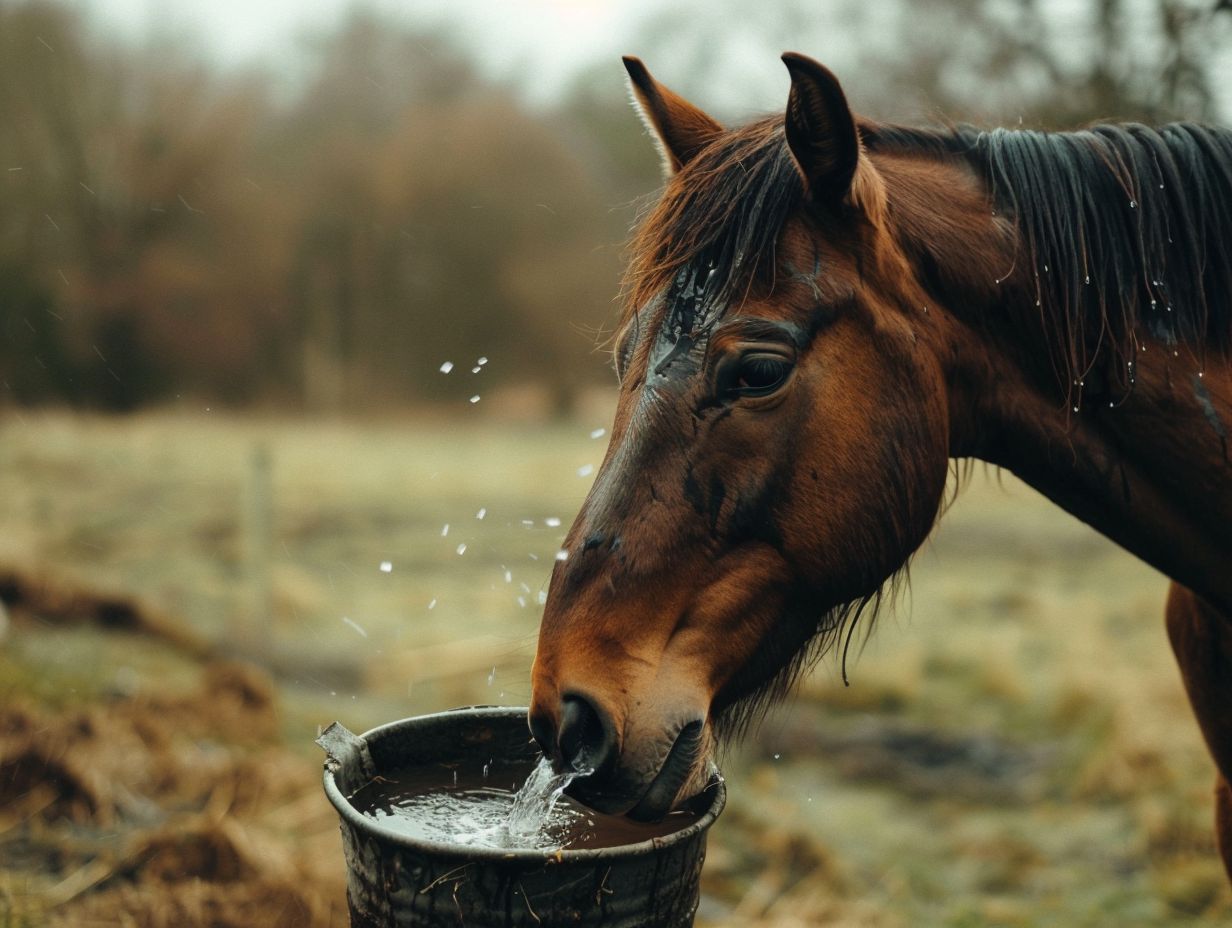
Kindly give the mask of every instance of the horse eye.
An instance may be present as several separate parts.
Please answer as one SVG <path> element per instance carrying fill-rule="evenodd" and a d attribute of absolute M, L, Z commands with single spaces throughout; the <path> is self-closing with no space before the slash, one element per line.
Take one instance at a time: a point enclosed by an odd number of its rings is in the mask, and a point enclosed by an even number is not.
<path fill-rule="evenodd" d="M 742 396 L 753 397 L 767 396 L 780 388 L 786 381 L 793 367 L 792 361 L 782 355 L 765 353 L 748 353 L 740 359 L 735 375 L 734 392 Z"/>

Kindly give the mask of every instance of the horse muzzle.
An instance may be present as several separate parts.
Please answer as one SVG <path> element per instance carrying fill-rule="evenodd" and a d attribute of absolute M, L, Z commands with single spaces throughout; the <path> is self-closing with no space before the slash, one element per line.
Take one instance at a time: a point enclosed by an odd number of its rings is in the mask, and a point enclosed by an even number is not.
<path fill-rule="evenodd" d="M 638 821 L 656 821 L 706 786 L 711 741 L 703 713 L 676 712 L 660 717 L 651 712 L 637 718 L 619 717 L 599 700 L 571 689 L 554 712 L 537 702 L 531 709 L 530 730 L 547 756 L 560 768 L 580 772 L 567 791 L 582 803 L 607 814 L 625 814 Z"/>

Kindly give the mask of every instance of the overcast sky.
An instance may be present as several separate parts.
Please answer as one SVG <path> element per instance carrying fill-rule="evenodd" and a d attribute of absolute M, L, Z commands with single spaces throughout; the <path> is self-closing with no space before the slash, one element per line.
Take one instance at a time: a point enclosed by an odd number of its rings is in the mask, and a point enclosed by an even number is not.
<path fill-rule="evenodd" d="M 646 54 L 637 35 L 654 15 L 689 8 L 711 11 L 723 20 L 723 47 L 711 50 L 733 64 L 731 86 L 714 88 L 714 95 L 730 112 L 770 110 L 786 92 L 787 77 L 774 57 L 786 46 L 820 58 L 844 77 L 858 106 L 860 94 L 852 79 L 871 48 L 853 48 L 849 18 L 857 14 L 867 27 L 860 32 L 865 46 L 901 32 L 879 26 L 879 19 L 900 14 L 927 17 L 927 6 L 920 0 L 903 4 L 878 3 L 874 0 L 820 0 L 809 9 L 806 33 L 775 19 L 782 6 L 771 0 L 706 4 L 664 0 L 363 0 L 363 5 L 409 22 L 445 28 L 466 46 L 477 50 L 491 77 L 514 79 L 530 99 L 549 103 L 571 75 L 588 66 L 609 62 L 614 80 L 622 80 L 620 54 Z M 157 41 L 158 35 L 196 42 L 208 58 L 227 66 L 263 65 L 275 68 L 292 61 L 301 38 L 331 30 L 355 4 L 355 0 L 69 0 L 103 28 L 137 42 Z M 1088 4 L 1074 0 L 1042 0 L 1058 37 L 1081 55 L 1081 24 L 1073 20 Z M 687 62 L 652 58 L 647 62 L 658 78 L 678 85 Z M 1230 80 L 1218 82 L 1224 116 L 1232 119 L 1232 51 L 1225 49 L 1220 65 Z M 696 31 L 710 34 L 711 19 Z"/>
<path fill-rule="evenodd" d="M 516 68 L 534 67 L 536 80 L 541 84 L 540 96 L 549 97 L 568 75 L 607 56 L 618 69 L 618 56 L 629 52 L 635 23 L 647 14 L 669 6 L 661 0 L 401 0 L 369 0 L 362 5 L 413 22 L 446 26 L 469 46 L 483 50 L 483 59 L 495 75 L 504 77 Z M 102 25 L 138 42 L 158 32 L 199 38 L 207 53 L 222 64 L 267 63 L 294 50 L 297 38 L 334 27 L 354 4 L 351 0 L 76 0 L 76 4 Z"/>

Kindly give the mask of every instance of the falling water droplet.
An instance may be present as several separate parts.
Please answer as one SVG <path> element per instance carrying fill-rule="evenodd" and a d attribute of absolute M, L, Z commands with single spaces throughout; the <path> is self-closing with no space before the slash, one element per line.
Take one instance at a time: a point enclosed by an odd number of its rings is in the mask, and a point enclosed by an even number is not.
<path fill-rule="evenodd" d="M 506 569 L 504 572 L 504 579 L 507 584 L 512 584 L 512 574 L 511 570 Z"/>
<path fill-rule="evenodd" d="M 606 428 L 596 428 L 590 432 L 589 437 L 592 439 L 597 439 L 603 437 L 606 433 Z"/>
<path fill-rule="evenodd" d="M 487 685 L 490 686 L 492 685 L 496 674 L 496 667 L 497 666 L 493 665 L 489 674 L 487 678 Z"/>
<path fill-rule="evenodd" d="M 480 395 L 474 395 L 468 400 L 472 404 L 477 404 L 480 400 Z"/>
<path fill-rule="evenodd" d="M 478 366 L 476 366 L 471 369 L 471 374 L 476 374 L 480 372 L 482 368 Z"/>
<path fill-rule="evenodd" d="M 519 595 L 516 600 L 521 608 L 525 608 L 527 604 L 525 598 L 525 597 Z"/>
<path fill-rule="evenodd" d="M 342 622 L 350 627 L 364 638 L 368 637 L 367 632 L 359 624 L 348 617 L 344 616 L 340 618 Z"/>
<path fill-rule="evenodd" d="M 454 366 L 451 361 L 446 361 L 440 365 L 439 371 L 442 373 L 447 374 L 451 372 Z"/>
<path fill-rule="evenodd" d="M 560 518 L 556 517 L 548 517 L 543 520 L 546 527 L 558 527 L 562 524 Z"/>
<path fill-rule="evenodd" d="M 427 608 L 432 611 L 436 607 L 437 603 L 437 599 L 433 598 L 429 603 Z"/>
<path fill-rule="evenodd" d="M 562 548 L 557 551 L 555 557 L 555 561 L 566 561 L 569 556 L 569 552 L 565 549 Z"/>
<path fill-rule="evenodd" d="M 594 467 L 590 463 L 578 468 L 577 473 L 578 477 L 586 477 L 593 473 Z"/>
<path fill-rule="evenodd" d="M 467 549 L 466 543 L 460 543 L 456 549 L 456 553 L 460 556 L 464 554 Z"/>
<path fill-rule="evenodd" d="M 540 590 L 537 595 L 537 600 L 540 605 L 545 604 L 547 596 L 546 591 Z"/>
<path fill-rule="evenodd" d="M 476 364 L 481 367 L 488 363 L 488 359 L 486 356 L 482 356 L 477 359 Z"/>
<path fill-rule="evenodd" d="M 441 537 L 445 537 L 448 535 L 450 526 L 449 523 L 445 523 L 441 531 Z"/>
<path fill-rule="evenodd" d="M 475 518 L 478 520 L 483 520 L 487 513 L 486 507 L 481 507 L 477 512 Z"/>
<path fill-rule="evenodd" d="M 388 561 L 382 561 L 379 566 L 379 569 L 381 572 L 388 573 L 392 572 L 393 567 L 392 562 Z"/>

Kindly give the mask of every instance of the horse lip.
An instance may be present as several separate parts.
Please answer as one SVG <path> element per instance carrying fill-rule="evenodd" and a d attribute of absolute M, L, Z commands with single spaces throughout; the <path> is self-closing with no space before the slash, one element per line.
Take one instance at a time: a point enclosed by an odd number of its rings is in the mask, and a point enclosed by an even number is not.
<path fill-rule="evenodd" d="M 704 723 L 695 720 L 681 728 L 668 754 L 649 786 L 639 794 L 623 784 L 615 790 L 605 783 L 604 771 L 575 779 L 566 789 L 566 793 L 586 805 L 604 814 L 619 815 L 624 814 L 637 821 L 657 821 L 670 812 L 681 788 L 688 779 L 699 756 L 703 742 Z M 611 774 L 616 772 L 610 764 L 606 771 Z"/>
<path fill-rule="evenodd" d="M 632 820 L 650 822 L 662 819 L 672 808 L 682 787 L 688 779 L 698 758 L 702 744 L 703 723 L 695 720 L 682 728 L 660 770 L 637 804 L 626 813 Z"/>

